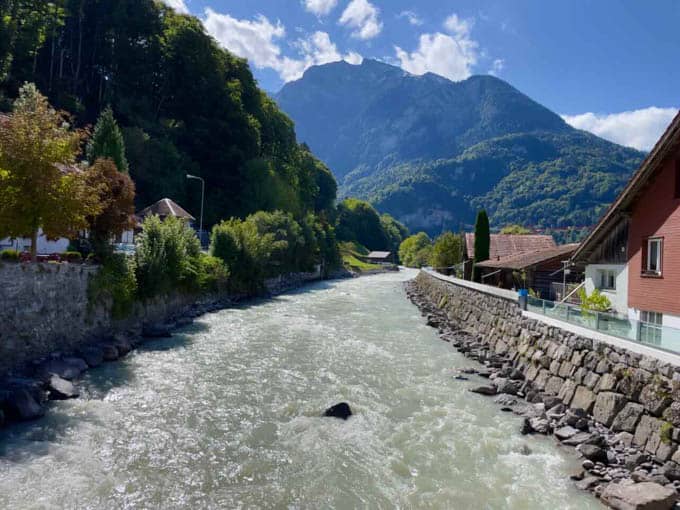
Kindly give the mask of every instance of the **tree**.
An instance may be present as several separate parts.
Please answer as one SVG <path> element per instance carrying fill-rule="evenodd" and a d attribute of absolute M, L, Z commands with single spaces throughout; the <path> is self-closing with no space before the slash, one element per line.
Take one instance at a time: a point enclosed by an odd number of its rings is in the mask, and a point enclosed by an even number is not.
<path fill-rule="evenodd" d="M 430 265 L 441 272 L 448 274 L 452 272 L 452 267 L 462 262 L 463 256 L 463 242 L 462 237 L 451 232 L 446 232 L 437 238 L 433 246 L 430 261 Z"/>
<path fill-rule="evenodd" d="M 399 248 L 399 257 L 402 263 L 408 267 L 414 267 L 419 268 L 427 265 L 430 259 L 432 251 L 431 241 L 425 232 L 420 232 L 407 238 L 401 244 Z"/>
<path fill-rule="evenodd" d="M 90 163 L 94 163 L 97 159 L 104 158 L 111 159 L 119 171 L 123 173 L 128 173 L 129 167 L 125 151 L 125 144 L 122 132 L 118 126 L 111 107 L 107 107 L 101 114 L 95 127 L 93 134 L 88 143 L 86 154 L 87 158 Z"/>
<path fill-rule="evenodd" d="M 397 254 L 400 244 L 408 235 L 408 229 L 390 215 L 385 213 L 380 216 L 381 226 L 388 241 L 388 248 L 393 254 Z"/>
<path fill-rule="evenodd" d="M 381 223 L 380 217 L 375 209 L 367 202 L 352 198 L 348 198 L 339 204 L 338 209 L 337 238 L 341 241 L 355 241 L 371 250 L 381 250 L 388 249 L 388 240 Z"/>
<path fill-rule="evenodd" d="M 119 172 L 112 159 L 98 159 L 90 170 L 89 174 L 93 187 L 100 185 L 100 197 L 101 211 L 95 216 L 89 217 L 90 229 L 90 240 L 96 253 L 101 256 L 109 255 L 111 248 L 111 238 L 135 227 L 134 211 L 135 186 L 129 175 Z"/>
<path fill-rule="evenodd" d="M 54 110 L 33 84 L 26 84 L 21 89 L 19 98 L 15 101 L 14 112 L 0 123 L 0 236 L 32 238 L 31 252 L 32 260 L 36 259 L 38 234 L 41 227 L 47 238 L 69 237 L 88 227 L 87 218 L 98 214 L 101 210 L 98 189 L 94 189 L 86 171 L 74 166 L 84 132 L 70 129 L 66 114 Z"/>
<path fill-rule="evenodd" d="M 524 235 L 531 234 L 531 230 L 527 228 L 517 224 L 509 224 L 502 228 L 500 232 L 502 234 L 520 235 Z"/>
<path fill-rule="evenodd" d="M 490 230 L 488 217 L 486 211 L 482 209 L 478 212 L 475 225 L 474 256 L 474 262 L 481 262 L 489 259 L 490 249 Z"/>

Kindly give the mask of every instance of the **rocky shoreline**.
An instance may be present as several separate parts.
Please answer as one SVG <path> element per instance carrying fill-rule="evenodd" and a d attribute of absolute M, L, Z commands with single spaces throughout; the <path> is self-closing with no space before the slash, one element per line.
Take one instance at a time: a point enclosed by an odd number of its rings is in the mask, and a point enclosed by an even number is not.
<path fill-rule="evenodd" d="M 286 275 L 266 282 L 267 291 L 263 296 L 229 295 L 201 299 L 159 322 L 134 324 L 124 331 L 94 339 L 81 348 L 69 352 L 56 351 L 16 368 L 13 373 L 0 380 L 0 428 L 15 422 L 31 421 L 43 417 L 48 410 L 49 401 L 79 398 L 79 393 L 77 382 L 85 371 L 122 358 L 148 340 L 172 337 L 174 331 L 192 324 L 195 319 L 205 314 L 224 309 L 258 298 L 275 296 L 301 287 L 306 284 L 320 279 L 317 274 L 308 273 Z M 332 279 L 346 278 L 352 276 L 340 273 L 331 275 Z"/>
<path fill-rule="evenodd" d="M 463 330 L 450 319 L 440 303 L 435 303 L 419 287 L 416 281 L 406 283 L 406 295 L 418 307 L 430 326 L 437 329 L 442 340 L 448 342 L 466 357 L 480 364 L 479 368 L 465 369 L 455 378 L 466 381 L 471 374 L 486 379 L 486 383 L 469 391 L 493 397 L 503 411 L 510 412 L 522 417 L 521 433 L 551 435 L 562 445 L 573 448 L 583 457 L 582 470 L 570 476 L 578 489 L 589 491 L 610 507 L 620 509 L 651 510 L 680 509 L 680 465 L 668 456 L 669 460 L 659 462 L 658 457 L 637 446 L 641 442 L 636 435 L 641 435 L 639 404 L 628 403 L 624 408 L 618 401 L 614 392 L 611 398 L 599 399 L 594 407 L 580 403 L 578 394 L 573 396 L 569 406 L 565 405 L 559 393 L 535 384 L 536 374 L 529 374 L 535 367 L 522 362 L 520 356 L 496 352 L 481 338 Z M 665 438 L 662 431 L 656 450 L 679 439 L 675 437 Z M 680 435 L 680 431 L 671 427 L 667 432 L 671 435 Z M 591 413 L 584 412 L 583 407 L 592 409 Z M 630 413 L 625 411 L 630 405 Z"/>

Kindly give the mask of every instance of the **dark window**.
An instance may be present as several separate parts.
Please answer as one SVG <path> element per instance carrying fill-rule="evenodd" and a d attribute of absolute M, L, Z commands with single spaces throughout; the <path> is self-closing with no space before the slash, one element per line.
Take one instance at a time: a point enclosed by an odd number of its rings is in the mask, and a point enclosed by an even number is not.
<path fill-rule="evenodd" d="M 680 198 L 680 159 L 679 159 L 675 161 L 675 192 L 674 197 L 676 198 Z"/>

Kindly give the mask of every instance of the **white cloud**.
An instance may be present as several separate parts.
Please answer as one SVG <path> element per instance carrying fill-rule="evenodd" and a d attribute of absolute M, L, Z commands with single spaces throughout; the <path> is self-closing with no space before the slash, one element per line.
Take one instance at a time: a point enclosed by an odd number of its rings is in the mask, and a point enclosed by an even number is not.
<path fill-rule="evenodd" d="M 418 49 L 410 53 L 395 45 L 396 55 L 403 69 L 413 74 L 420 75 L 430 72 L 440 75 L 455 81 L 466 79 L 470 76 L 472 67 L 477 63 L 479 44 L 470 37 L 472 22 L 458 18 L 457 14 L 453 14 L 444 21 L 444 26 L 452 35 L 440 33 L 424 34 L 420 36 Z"/>
<path fill-rule="evenodd" d="M 611 114 L 596 114 L 591 112 L 575 115 L 562 115 L 563 119 L 575 128 L 585 130 L 616 143 L 642 150 L 650 150 L 663 133 L 678 111 L 674 108 L 649 107 L 642 109 Z"/>
<path fill-rule="evenodd" d="M 162 0 L 163 3 L 174 9 L 178 12 L 184 14 L 188 14 L 189 12 L 188 8 L 184 0 Z"/>
<path fill-rule="evenodd" d="M 337 0 L 302 0 L 303 5 L 306 10 L 318 16 L 326 16 L 335 8 L 337 4 Z"/>
<path fill-rule="evenodd" d="M 295 80 L 301 77 L 305 70 L 313 65 L 318 65 L 343 60 L 353 63 L 361 63 L 362 58 L 359 54 L 351 52 L 344 55 L 339 52 L 327 33 L 318 31 L 307 37 L 298 39 L 292 45 L 298 53 L 295 57 L 284 56 L 279 43 L 286 35 L 285 27 L 278 21 L 274 24 L 262 14 L 253 20 L 239 20 L 227 14 L 220 14 L 207 7 L 203 22 L 208 32 L 224 47 L 238 56 L 247 58 L 252 65 L 260 69 L 268 68 L 276 71 L 284 82 Z"/>
<path fill-rule="evenodd" d="M 447 18 L 443 24 L 445 29 L 459 38 L 468 38 L 473 24 L 473 20 L 461 19 L 454 13 Z"/>
<path fill-rule="evenodd" d="M 492 64 L 491 68 L 488 72 L 488 74 L 495 76 L 497 76 L 505 67 L 505 61 L 502 59 L 495 59 Z"/>
<path fill-rule="evenodd" d="M 382 31 L 383 25 L 379 18 L 380 11 L 372 4 L 367 0 L 352 0 L 342 14 L 339 23 L 353 29 L 352 34 L 353 37 L 366 40 L 376 37 Z"/>
<path fill-rule="evenodd" d="M 424 20 L 420 17 L 414 11 L 406 10 L 401 12 L 398 16 L 398 18 L 406 18 L 409 23 L 414 26 L 421 26 L 424 24 Z"/>

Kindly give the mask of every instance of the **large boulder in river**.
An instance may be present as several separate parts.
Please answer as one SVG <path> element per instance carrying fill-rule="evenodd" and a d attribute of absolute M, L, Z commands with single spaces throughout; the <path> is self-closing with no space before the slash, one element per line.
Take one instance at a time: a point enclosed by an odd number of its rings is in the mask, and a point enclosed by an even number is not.
<path fill-rule="evenodd" d="M 475 393 L 482 394 L 480 395 L 492 396 L 497 394 L 497 390 L 496 386 L 492 385 L 484 385 L 486 386 L 481 386 L 470 389 L 469 391 Z"/>
<path fill-rule="evenodd" d="M 674 488 L 670 486 L 663 486 L 659 484 L 651 482 L 631 483 L 621 482 L 621 483 L 609 483 L 601 495 L 601 500 L 612 508 L 620 510 L 670 510 L 674 505 L 678 498 L 678 496 Z"/>
<path fill-rule="evenodd" d="M 324 416 L 329 417 L 333 417 L 342 419 L 347 420 L 353 414 L 348 403 L 343 402 L 333 406 L 329 408 L 325 411 Z"/>
<path fill-rule="evenodd" d="M 48 381 L 48 392 L 50 400 L 64 400 L 78 397 L 79 393 L 72 383 L 53 374 Z"/>
<path fill-rule="evenodd" d="M 101 347 L 95 346 L 89 346 L 81 348 L 78 353 L 79 356 L 82 357 L 89 367 L 93 368 L 99 366 L 103 363 L 104 359 L 103 354 Z"/>

